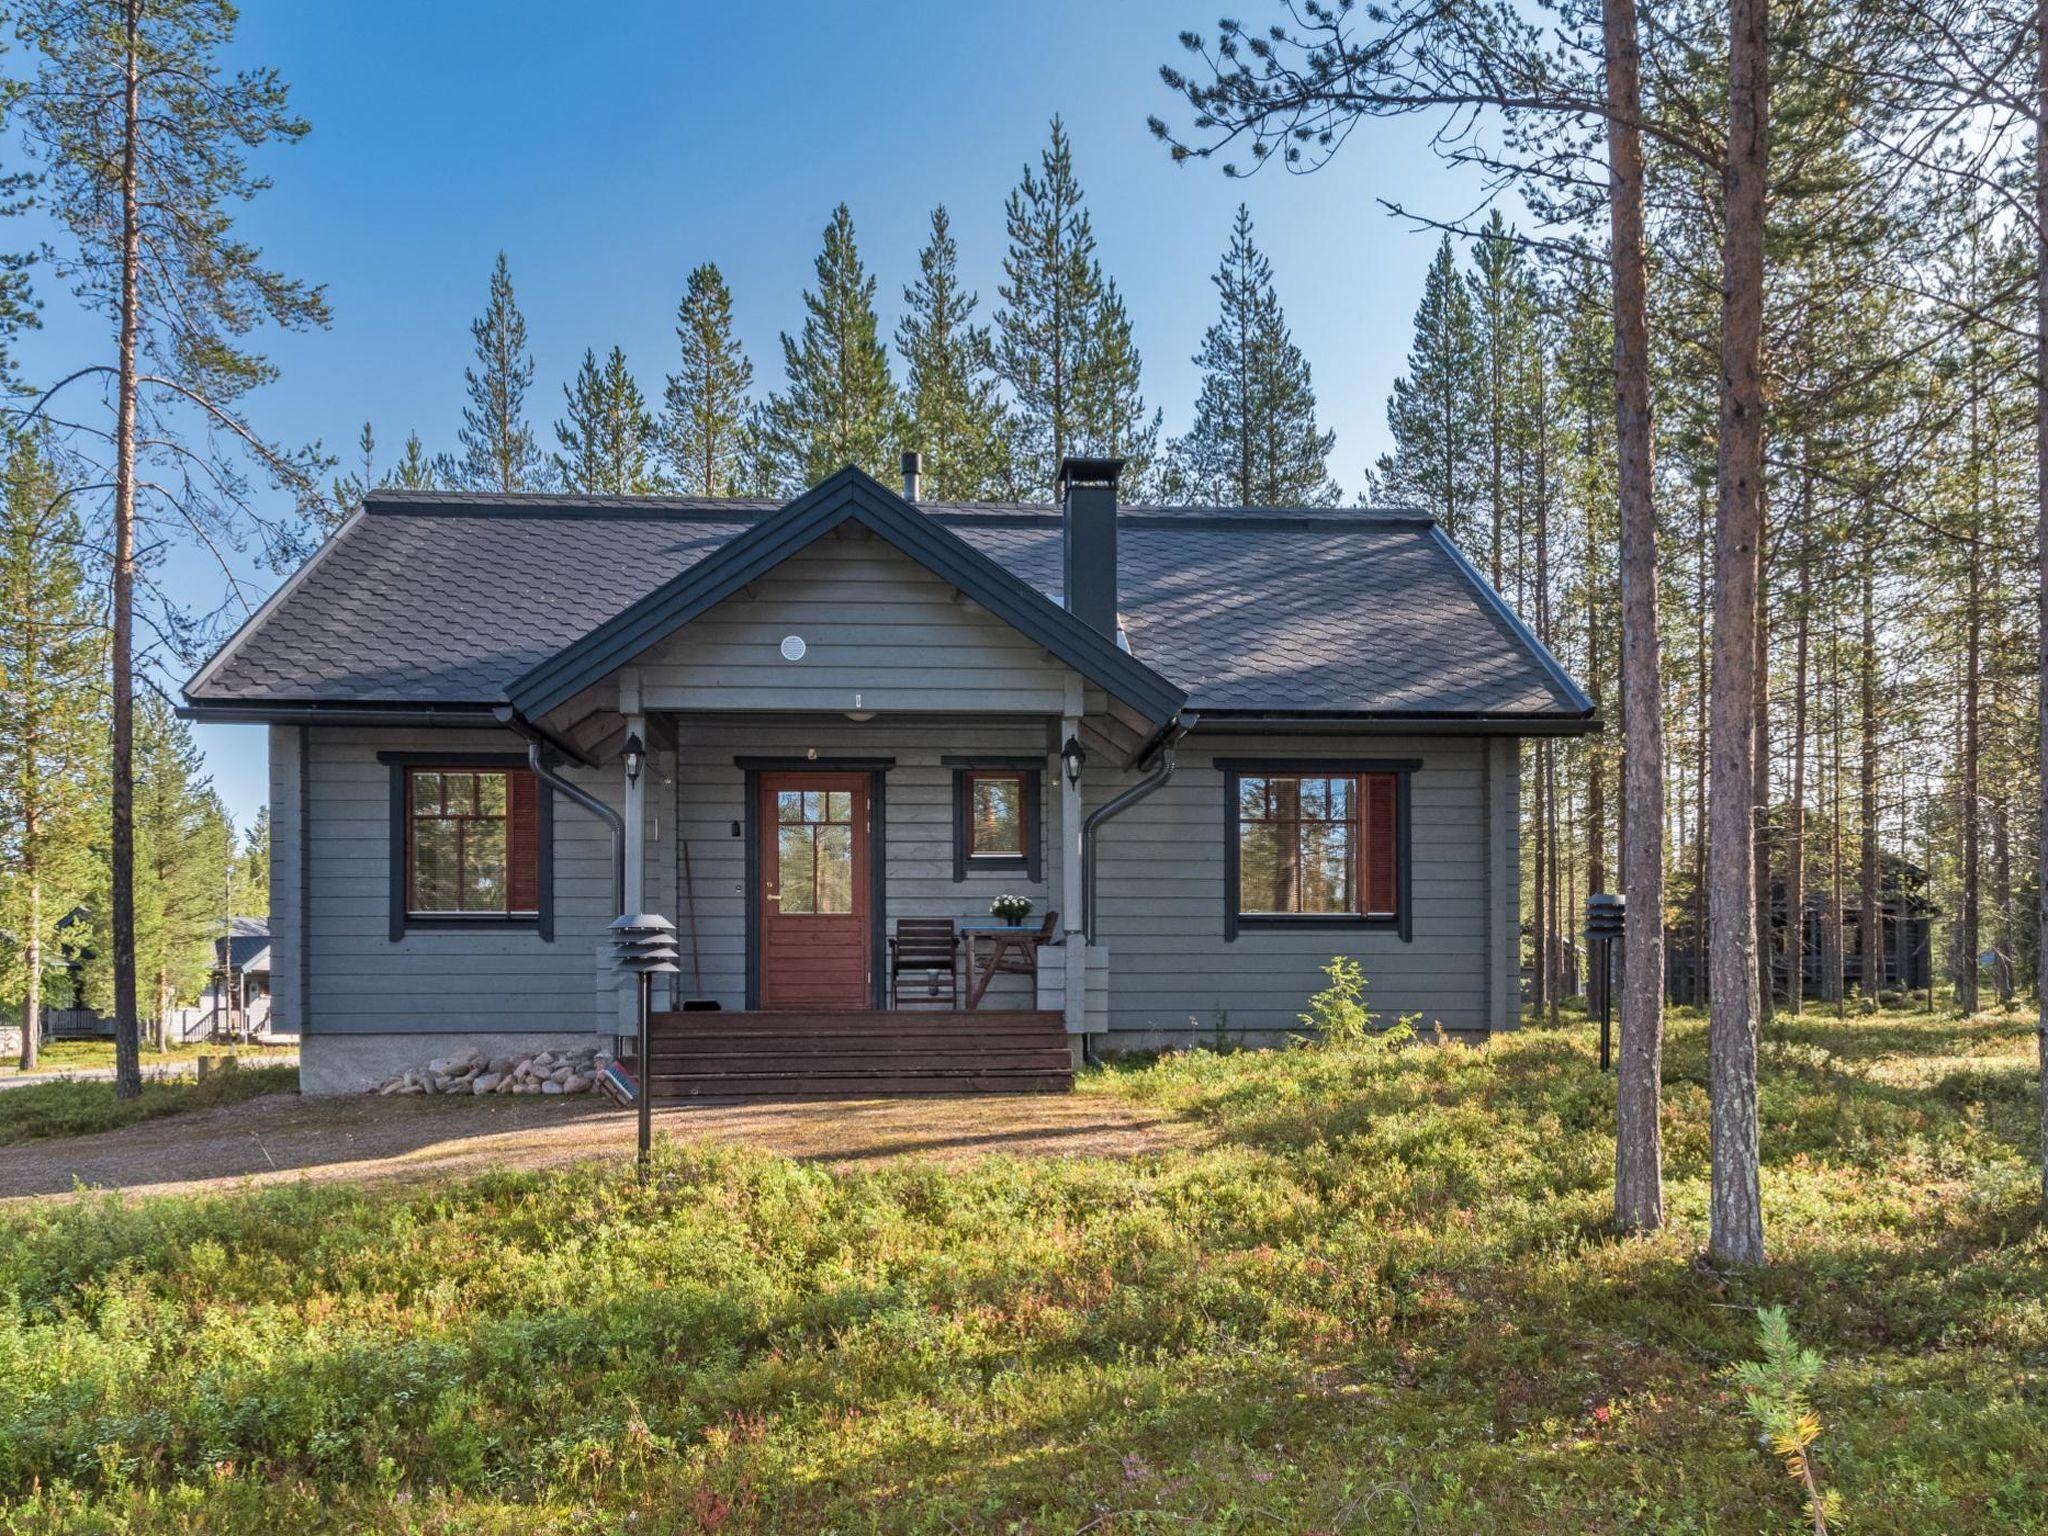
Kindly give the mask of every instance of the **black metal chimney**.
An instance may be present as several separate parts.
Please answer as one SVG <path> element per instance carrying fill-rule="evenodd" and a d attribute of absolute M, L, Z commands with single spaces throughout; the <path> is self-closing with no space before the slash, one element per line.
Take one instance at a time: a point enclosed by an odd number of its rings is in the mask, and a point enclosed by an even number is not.
<path fill-rule="evenodd" d="M 1117 481 L 1124 463 L 1123 459 L 1066 457 L 1061 463 L 1058 480 L 1064 527 L 1063 588 L 1067 610 L 1115 641 L 1118 631 Z"/>
<path fill-rule="evenodd" d="M 913 502 L 919 501 L 921 494 L 921 453 L 912 449 L 901 454 L 901 470 L 904 499 Z"/>

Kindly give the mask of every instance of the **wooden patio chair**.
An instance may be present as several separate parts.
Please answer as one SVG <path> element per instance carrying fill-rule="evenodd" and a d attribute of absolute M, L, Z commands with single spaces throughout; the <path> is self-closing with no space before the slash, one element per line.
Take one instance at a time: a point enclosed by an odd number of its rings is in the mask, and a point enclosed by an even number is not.
<path fill-rule="evenodd" d="M 912 1003 L 943 1003 L 956 1009 L 960 1003 L 955 959 L 960 938 L 953 918 L 903 918 L 897 919 L 895 935 L 889 938 L 891 1007 L 903 1006 L 905 978 L 924 977 L 924 995 L 911 994 Z"/>

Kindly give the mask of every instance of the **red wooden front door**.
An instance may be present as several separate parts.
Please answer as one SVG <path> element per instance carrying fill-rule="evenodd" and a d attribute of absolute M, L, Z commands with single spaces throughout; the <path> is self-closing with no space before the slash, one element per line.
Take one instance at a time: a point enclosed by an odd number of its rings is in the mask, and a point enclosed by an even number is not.
<path fill-rule="evenodd" d="M 870 894 L 871 842 L 867 775 L 859 773 L 782 772 L 761 774 L 759 807 L 759 1006 L 768 1010 L 865 1010 L 872 1006 L 873 931 Z"/>

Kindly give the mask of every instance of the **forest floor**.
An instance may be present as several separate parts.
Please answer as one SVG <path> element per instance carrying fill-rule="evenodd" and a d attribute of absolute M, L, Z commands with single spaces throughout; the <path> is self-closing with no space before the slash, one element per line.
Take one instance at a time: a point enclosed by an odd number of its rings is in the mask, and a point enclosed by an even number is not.
<path fill-rule="evenodd" d="M 1769 1269 L 1721 1274 L 1704 1263 L 1707 1127 L 1703 1025 L 1672 1021 L 1664 1125 L 1671 1226 L 1650 1240 L 1610 1232 L 1613 1094 L 1584 1025 L 1464 1046 L 1190 1053 L 1086 1073 L 1068 1107 L 1155 1129 L 1066 1155 L 790 1157 L 755 1143 L 665 1136 L 648 1189 L 613 1155 L 557 1167 L 386 1181 L 322 1180 L 201 1194 L 17 1201 L 0 1221 L 0 1531 L 831 1532 L 1743 1532 L 1807 1530 L 1796 1486 L 1746 1414 L 1731 1368 L 1758 1355 L 1757 1308 L 1784 1305 L 1798 1341 L 1817 1352 L 1815 1471 L 1857 1533 L 2000 1532 L 2048 1527 L 2048 1233 L 2039 1216 L 2032 1020 L 1891 1015 L 1779 1019 L 1765 1030 L 1761 1114 Z"/>

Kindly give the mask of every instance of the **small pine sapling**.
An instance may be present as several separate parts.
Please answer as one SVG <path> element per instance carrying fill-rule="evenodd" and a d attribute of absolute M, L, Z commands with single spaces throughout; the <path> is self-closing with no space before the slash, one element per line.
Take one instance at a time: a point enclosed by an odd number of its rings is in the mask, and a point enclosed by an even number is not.
<path fill-rule="evenodd" d="M 1736 1364 L 1732 1373 L 1743 1394 L 1747 1412 L 1760 1427 L 1770 1448 L 1783 1459 L 1788 1475 L 1800 1485 L 1815 1536 L 1828 1536 L 1830 1519 L 1841 1520 L 1841 1499 L 1836 1490 L 1821 1491 L 1810 1453 L 1823 1428 L 1806 1395 L 1822 1370 L 1821 1356 L 1794 1341 L 1785 1308 L 1766 1307 L 1757 1314 L 1763 1359 Z"/>

